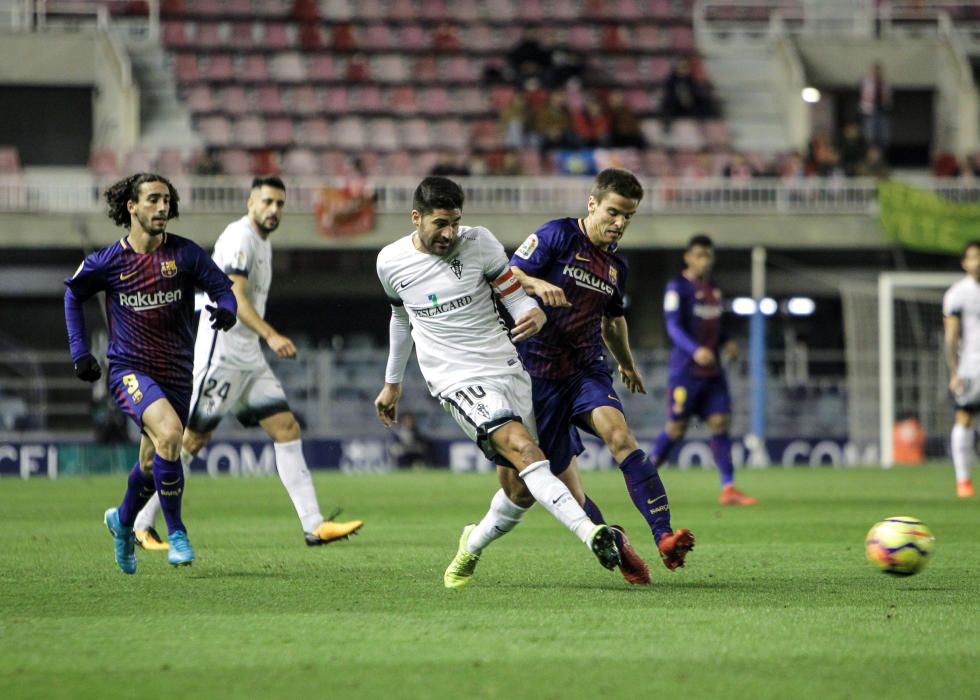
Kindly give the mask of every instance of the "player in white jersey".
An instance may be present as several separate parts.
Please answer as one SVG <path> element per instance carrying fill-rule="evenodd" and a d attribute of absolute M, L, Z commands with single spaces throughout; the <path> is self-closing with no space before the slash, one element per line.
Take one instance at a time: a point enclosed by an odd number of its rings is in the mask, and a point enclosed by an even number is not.
<path fill-rule="evenodd" d="M 972 497 L 975 493 L 969 473 L 974 455 L 974 419 L 980 408 L 980 241 L 971 241 L 964 249 L 961 264 L 967 275 L 947 290 L 943 299 L 945 356 L 950 376 L 949 386 L 956 408 L 951 437 L 951 448 L 957 484 L 957 496 Z"/>
<path fill-rule="evenodd" d="M 376 413 L 387 428 L 396 422 L 404 371 L 414 343 L 420 368 L 431 393 L 500 470 L 515 468 L 535 499 L 581 539 L 607 569 L 618 566 L 620 557 L 610 528 L 592 523 L 565 485 L 552 474 L 548 460 L 537 444 L 529 378 L 512 343 L 535 335 L 545 323 L 544 311 L 526 295 L 511 270 L 503 247 L 486 228 L 460 226 L 464 196 L 458 184 L 443 177 L 427 177 L 419 184 L 414 195 L 412 216 L 415 232 L 383 248 L 377 259 L 377 273 L 392 307 L 389 353 L 384 386 L 375 401 Z M 444 575 L 445 586 L 456 588 L 469 582 L 484 546 L 516 526 L 527 509 L 502 506 L 496 495 L 486 516 L 495 522 L 482 542 L 472 542 L 473 524 L 464 528 L 458 552 Z M 516 321 L 509 337 L 494 304 L 494 294 Z"/>
<path fill-rule="evenodd" d="M 230 411 L 245 426 L 260 426 L 273 438 L 277 470 L 299 516 L 308 546 L 320 545 L 347 538 L 363 525 L 362 521 L 337 522 L 322 517 L 313 482 L 303 455 L 300 428 L 290 408 L 281 385 L 266 361 L 260 345 L 261 337 L 280 358 L 295 359 L 297 351 L 292 341 L 279 333 L 264 318 L 272 274 L 272 254 L 269 236 L 278 227 L 285 204 L 285 185 L 279 177 L 267 176 L 253 179 L 246 215 L 228 225 L 215 244 L 213 260 L 232 279 L 232 289 L 238 302 L 238 323 L 234 335 L 215 333 L 205 321 L 199 325 L 194 358 L 194 387 L 188 424 L 184 432 L 181 458 L 186 472 L 195 455 L 205 446 L 222 418 Z M 134 528 L 138 544 L 147 549 L 167 548 L 152 526 L 160 505 L 155 495 L 137 517 Z"/>

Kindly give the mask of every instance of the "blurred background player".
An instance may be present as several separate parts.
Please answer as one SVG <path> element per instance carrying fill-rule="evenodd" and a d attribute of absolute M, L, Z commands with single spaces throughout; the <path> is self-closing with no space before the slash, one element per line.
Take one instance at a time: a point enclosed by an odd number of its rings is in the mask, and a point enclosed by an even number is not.
<path fill-rule="evenodd" d="M 710 443 L 712 453 L 720 473 L 721 487 L 720 503 L 726 505 L 754 505 L 758 500 L 741 492 L 735 486 L 729 431 L 731 420 L 731 401 L 726 377 L 718 355 L 720 345 L 724 355 L 731 359 L 737 358 L 738 350 L 734 340 L 727 340 L 721 328 L 722 294 L 712 278 L 715 255 L 713 241 L 708 235 L 700 233 L 690 237 L 684 253 L 685 270 L 667 284 L 664 299 L 664 314 L 668 334 L 673 345 L 668 368 L 667 407 L 668 419 L 664 431 L 656 438 L 653 449 L 657 467 L 666 462 L 672 450 L 685 435 L 691 415 L 706 419 L 712 435 Z"/>
<path fill-rule="evenodd" d="M 538 333 L 547 320 L 543 311 L 523 290 L 510 268 L 503 247 L 486 227 L 460 227 L 464 194 L 458 184 L 444 177 L 426 177 L 414 191 L 412 219 L 417 230 L 382 249 L 377 258 L 377 273 L 393 310 L 389 329 L 390 343 L 384 386 L 375 401 L 376 414 L 387 428 L 396 421 L 403 374 L 414 343 L 420 368 L 429 390 L 465 432 L 499 468 L 516 470 L 534 498 L 590 548 L 604 567 L 611 569 L 619 564 L 619 555 L 611 529 L 592 522 L 565 485 L 551 473 L 548 459 L 537 445 L 530 381 L 512 344 Z M 464 526 L 457 553 L 443 576 L 446 588 L 467 585 L 476 567 L 481 547 L 468 544 L 476 525 Z M 495 527 L 507 532 L 517 525 L 526 509 L 501 509 Z M 492 297 L 496 296 L 516 322 L 509 336 L 501 324 Z"/>
<path fill-rule="evenodd" d="M 643 187 L 630 171 L 609 168 L 598 174 L 590 194 L 586 218 L 562 218 L 547 222 L 524 241 L 511 260 L 512 270 L 528 291 L 550 307 L 550 322 L 540 333 L 518 345 L 525 368 L 532 377 L 534 409 L 542 448 L 549 457 L 553 471 L 565 482 L 594 522 L 606 522 L 598 506 L 585 495 L 574 457 L 584 451 L 578 427 L 602 438 L 622 470 L 634 505 L 648 522 L 666 567 L 671 570 L 683 566 L 687 552 L 694 547 L 694 535 L 685 528 L 672 531 L 667 494 L 659 474 L 629 428 L 606 361 L 604 343 L 617 362 L 622 380 L 630 392 L 646 392 L 630 348 L 624 303 L 628 266 L 616 250 L 643 197 Z M 650 583 L 649 569 L 631 547 L 622 527 L 612 526 L 622 555 L 621 572 L 630 583 Z M 506 495 L 515 506 L 529 507 L 533 502 L 518 480 L 510 480 Z"/>
<path fill-rule="evenodd" d="M 282 180 L 274 175 L 253 178 L 245 216 L 228 225 L 215 244 L 213 260 L 230 278 L 241 324 L 227 334 L 218 335 L 201 319 L 194 354 L 194 388 L 188 425 L 184 433 L 180 457 L 185 469 L 205 445 L 224 416 L 231 411 L 245 427 L 260 425 L 274 441 L 277 470 L 298 514 L 308 546 L 321 545 L 347 537 L 363 526 L 363 521 L 336 522 L 325 520 L 320 510 L 312 478 L 303 455 L 300 427 L 286 400 L 285 394 L 262 352 L 260 338 L 281 358 L 294 359 L 298 351 L 292 341 L 279 333 L 263 319 L 272 277 L 272 251 L 269 236 L 279 226 L 285 205 L 286 189 Z M 140 513 L 135 526 L 138 543 L 146 549 L 163 547 L 152 525 L 161 503 L 153 498 Z"/>
<path fill-rule="evenodd" d="M 959 497 L 974 497 L 974 489 L 971 479 L 971 464 L 973 460 L 975 439 L 973 424 L 977 412 L 980 408 L 980 241 L 972 241 L 964 248 L 961 264 L 967 275 L 948 289 L 943 298 L 945 357 L 950 376 L 949 387 L 954 399 L 955 411 L 954 425 L 951 432 L 951 449 Z"/>
<path fill-rule="evenodd" d="M 132 469 L 121 505 L 105 511 L 105 522 L 115 540 L 115 559 L 123 573 L 134 574 L 137 566 L 133 525 L 137 513 L 157 491 L 169 532 L 169 563 L 188 566 L 195 558 L 181 515 L 184 476 L 179 459 L 181 437 L 187 418 L 192 388 L 194 288 L 202 288 L 217 306 L 207 306 L 212 331 L 226 331 L 235 325 L 237 304 L 229 280 L 196 243 L 166 232 L 168 221 L 179 216 L 179 196 L 170 182 L 158 174 L 138 173 L 116 183 L 105 192 L 109 218 L 130 232 L 119 241 L 88 256 L 70 279 L 66 279 L 65 311 L 69 342 L 76 375 L 84 381 L 95 382 L 101 377 L 101 368 L 89 350 L 82 303 L 98 292 L 104 292 L 110 339 L 107 352 L 109 387 L 118 405 L 132 418 L 142 432 L 138 462 Z"/>

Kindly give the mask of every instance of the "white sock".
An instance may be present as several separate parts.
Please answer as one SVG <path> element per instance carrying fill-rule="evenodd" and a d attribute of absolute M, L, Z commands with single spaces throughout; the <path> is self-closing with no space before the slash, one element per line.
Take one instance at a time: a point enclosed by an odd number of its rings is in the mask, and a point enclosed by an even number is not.
<path fill-rule="evenodd" d="M 974 429 L 957 424 L 952 428 L 951 437 L 951 450 L 957 482 L 970 479 L 970 470 L 974 452 Z"/>
<path fill-rule="evenodd" d="M 471 533 L 467 541 L 467 549 L 473 554 L 479 555 L 483 549 L 491 543 L 516 527 L 530 508 L 521 507 L 515 504 L 506 496 L 503 489 L 499 489 L 495 494 L 491 502 L 490 508 L 486 514 Z"/>
<path fill-rule="evenodd" d="M 302 439 L 289 442 L 274 444 L 278 474 L 294 505 L 305 532 L 313 532 L 324 520 L 319 508 L 313 481 L 302 452 Z"/>
<path fill-rule="evenodd" d="M 161 510 L 159 495 L 155 493 L 151 498 L 137 515 L 134 524 L 134 530 L 145 530 L 155 526 L 156 519 Z M 190 472 L 190 465 L 194 458 L 193 454 L 182 448 L 180 458 L 185 478 L 189 476 Z"/>
<path fill-rule="evenodd" d="M 563 482 L 551 473 L 549 461 L 544 460 L 528 465 L 519 475 L 537 501 L 541 504 L 564 525 L 574 533 L 586 546 L 590 546 L 590 536 L 595 526 L 575 499 Z"/>

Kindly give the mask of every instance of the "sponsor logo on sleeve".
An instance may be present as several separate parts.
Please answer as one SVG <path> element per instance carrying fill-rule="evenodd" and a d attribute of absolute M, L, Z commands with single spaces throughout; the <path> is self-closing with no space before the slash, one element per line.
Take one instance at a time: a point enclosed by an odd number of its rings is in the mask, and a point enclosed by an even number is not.
<path fill-rule="evenodd" d="M 535 234 L 531 233 L 525 240 L 517 250 L 515 254 L 517 256 L 524 259 L 529 259 L 533 254 L 537 248 L 539 243 L 538 238 Z"/>
<path fill-rule="evenodd" d="M 666 292 L 664 299 L 664 311 L 669 312 L 673 312 L 678 310 L 680 305 L 680 298 L 678 292 L 675 290 L 670 290 Z"/>

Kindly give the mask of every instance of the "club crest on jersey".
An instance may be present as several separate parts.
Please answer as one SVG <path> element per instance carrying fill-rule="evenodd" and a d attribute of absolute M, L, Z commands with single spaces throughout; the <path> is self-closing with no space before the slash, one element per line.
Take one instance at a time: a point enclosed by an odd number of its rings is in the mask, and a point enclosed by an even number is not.
<path fill-rule="evenodd" d="M 615 266 L 610 265 L 609 270 L 609 278 L 612 283 L 616 284 L 618 280 L 618 272 Z"/>
<path fill-rule="evenodd" d="M 525 239 L 525 240 L 517 250 L 515 255 L 524 259 L 529 259 L 535 251 L 539 243 L 537 235 L 533 233 Z"/>
<path fill-rule="evenodd" d="M 457 278 L 457 279 L 461 279 L 462 273 L 462 264 L 458 257 L 455 257 L 450 263 L 450 267 Z"/>
<path fill-rule="evenodd" d="M 166 278 L 171 278 L 176 276 L 178 271 L 175 259 L 174 260 L 161 261 L 161 275 Z"/>

